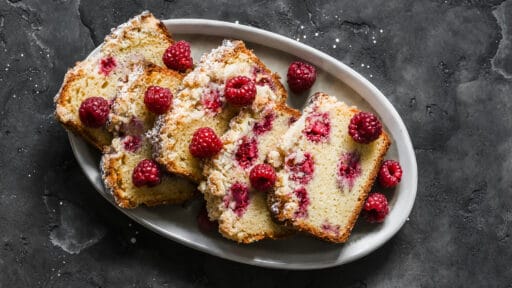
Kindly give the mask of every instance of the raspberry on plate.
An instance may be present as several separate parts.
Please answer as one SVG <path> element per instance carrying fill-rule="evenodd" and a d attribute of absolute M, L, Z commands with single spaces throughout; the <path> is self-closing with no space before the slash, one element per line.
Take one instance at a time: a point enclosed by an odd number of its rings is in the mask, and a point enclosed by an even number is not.
<path fill-rule="evenodd" d="M 383 162 L 383 163 L 379 171 L 379 181 L 380 185 L 384 188 L 392 188 L 396 186 L 401 180 L 402 174 L 402 170 L 399 162 L 392 160 L 387 160 Z"/>
<path fill-rule="evenodd" d="M 373 114 L 368 112 L 359 112 L 351 118 L 349 126 L 349 134 L 353 139 L 355 141 L 359 143 L 366 144 L 370 143 L 379 138 L 382 132 L 382 126 L 380 122 L 377 117 Z"/>
<path fill-rule="evenodd" d="M 291 63 L 288 69 L 287 76 L 287 82 L 291 90 L 296 93 L 301 93 L 311 88 L 316 80 L 316 69 L 312 65 L 302 62 L 296 61 Z"/>
<path fill-rule="evenodd" d="M 229 79 L 226 83 L 225 88 L 225 97 L 227 102 L 234 106 L 238 107 L 247 106 L 251 104 L 254 100 L 256 96 L 256 87 L 254 81 L 247 77 L 243 76 L 238 76 Z"/>
<path fill-rule="evenodd" d="M 140 187 L 146 185 L 150 187 L 157 186 L 160 182 L 160 171 L 158 165 L 152 160 L 148 159 L 144 159 L 138 163 L 133 172 L 132 177 L 133 184 L 137 187 Z"/>
<path fill-rule="evenodd" d="M 250 172 L 250 182 L 253 188 L 259 191 L 265 192 L 273 188 L 275 184 L 276 180 L 276 175 L 275 171 L 273 167 L 267 164 L 258 164 L 253 167 Z"/>
<path fill-rule="evenodd" d="M 98 128 L 103 126 L 107 121 L 110 110 L 110 103 L 105 99 L 101 97 L 91 97 L 84 100 L 81 104 L 79 110 L 79 116 L 80 120 L 85 126 L 93 128 Z"/>
<path fill-rule="evenodd" d="M 190 153 L 195 157 L 200 158 L 206 158 L 211 157 L 215 155 L 222 149 L 223 145 L 220 139 L 216 134 L 214 130 L 208 127 L 203 127 L 196 130 L 193 135 L 189 148 Z"/>
<path fill-rule="evenodd" d="M 158 86 L 149 86 L 145 92 L 144 97 L 144 102 L 148 110 L 158 115 L 163 114 L 169 110 L 171 106 L 173 96 L 171 91 L 167 88 L 162 87 Z"/>
<path fill-rule="evenodd" d="M 389 212 L 388 202 L 387 201 L 386 196 L 380 193 L 377 192 L 369 194 L 369 195 L 363 207 L 364 216 L 368 222 L 373 223 L 382 223 Z"/>
<path fill-rule="evenodd" d="M 166 50 L 163 55 L 162 60 L 166 66 L 170 69 L 176 70 L 182 72 L 184 72 L 189 69 L 193 68 L 193 60 L 191 56 L 191 52 L 190 45 L 188 42 L 181 40 L 170 46 Z"/>

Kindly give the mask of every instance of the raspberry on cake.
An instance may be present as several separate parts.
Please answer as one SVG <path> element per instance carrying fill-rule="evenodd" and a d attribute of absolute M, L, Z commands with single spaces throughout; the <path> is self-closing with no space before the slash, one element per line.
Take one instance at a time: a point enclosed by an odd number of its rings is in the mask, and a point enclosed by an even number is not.
<path fill-rule="evenodd" d="M 230 119 L 240 111 L 242 105 L 251 105 L 247 107 L 258 108 L 269 102 L 285 103 L 287 95 L 277 75 L 270 72 L 260 60 L 240 41 L 231 41 L 225 40 L 221 46 L 204 55 L 195 69 L 186 76 L 183 82 L 184 88 L 175 97 L 175 105 L 172 112 L 159 117 L 155 128 L 151 133 L 155 151 L 155 159 L 169 171 L 188 177 L 197 182 L 202 180 L 201 160 L 195 157 L 190 153 L 189 148 L 193 134 L 198 128 L 207 127 L 211 128 L 217 135 L 221 135 L 227 130 Z"/>
<path fill-rule="evenodd" d="M 300 119 L 295 122 L 279 141 L 278 149 L 271 154 L 279 154 L 284 161 L 276 161 L 277 175 L 276 188 L 269 193 L 270 210 L 277 219 L 292 225 L 296 228 L 326 240 L 341 243 L 347 240 L 380 168 L 382 160 L 390 145 L 389 137 L 382 131 L 374 141 L 368 144 L 357 143 L 349 134 L 349 125 L 353 116 L 360 112 L 354 107 L 350 107 L 334 98 L 323 93 L 316 93 L 309 102 Z"/>
<path fill-rule="evenodd" d="M 167 111 L 172 108 L 173 95 L 180 89 L 183 76 L 175 71 L 160 67 L 150 63 L 142 61 L 134 64 L 126 82 L 121 82 L 111 110 L 108 126 L 114 135 L 120 135 L 113 139 L 111 147 L 106 150 L 102 160 L 102 169 L 105 186 L 112 192 L 118 205 L 124 208 L 133 208 L 143 204 L 147 205 L 172 204 L 181 203 L 193 197 L 196 186 L 188 180 L 165 172 L 152 158 L 152 152 L 151 145 L 144 133 L 153 127 L 156 116 L 155 112 Z"/>
<path fill-rule="evenodd" d="M 103 124 L 97 121 L 91 126 L 87 119 L 80 116 L 79 110 L 84 100 L 93 97 L 100 97 L 110 102 L 115 96 L 117 83 L 121 79 L 125 80 L 132 62 L 145 59 L 161 66 L 163 65 L 162 56 L 165 50 L 173 41 L 165 26 L 149 12 L 144 12 L 121 25 L 105 38 L 104 42 L 98 49 L 97 53 L 92 54 L 67 72 L 60 90 L 54 100 L 56 107 L 55 115 L 58 121 L 66 128 L 85 139 L 100 150 L 110 144 L 112 137 Z"/>
<path fill-rule="evenodd" d="M 210 219 L 219 221 L 219 232 L 227 238 L 244 243 L 249 243 L 266 238 L 278 238 L 290 234 L 290 230 L 274 222 L 266 204 L 267 192 L 272 190 L 276 179 L 273 167 L 263 162 L 272 160 L 266 158 L 267 153 L 276 148 L 279 139 L 289 128 L 290 118 L 296 118 L 300 116 L 300 112 L 280 104 L 270 103 L 260 110 L 244 109 L 229 124 L 230 128 L 222 137 L 224 147 L 218 155 L 205 162 L 204 171 L 205 180 L 200 184 L 199 189 L 205 196 Z"/>

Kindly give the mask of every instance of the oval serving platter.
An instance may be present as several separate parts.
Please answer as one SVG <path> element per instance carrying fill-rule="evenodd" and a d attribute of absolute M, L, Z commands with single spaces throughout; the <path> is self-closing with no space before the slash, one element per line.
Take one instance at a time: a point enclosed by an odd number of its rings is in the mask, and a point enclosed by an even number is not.
<path fill-rule="evenodd" d="M 285 269 L 316 269 L 340 265 L 360 258 L 375 250 L 391 238 L 404 224 L 414 204 L 417 187 L 417 166 L 413 147 L 404 123 L 392 105 L 382 93 L 365 78 L 335 58 L 299 42 L 271 32 L 243 25 L 219 21 L 198 19 L 175 19 L 163 21 L 175 39 L 190 41 L 195 62 L 199 61 L 201 55 L 220 45 L 224 38 L 240 39 L 245 41 L 248 47 L 254 51 L 271 70 L 285 78 L 288 65 L 294 60 L 302 59 L 315 65 L 318 71 L 317 81 L 310 92 L 323 91 L 349 104 L 356 105 L 363 110 L 373 111 L 380 117 L 393 142 L 386 158 L 400 160 L 404 173 L 401 182 L 390 197 L 390 213 L 383 224 L 370 225 L 358 221 L 348 242 L 344 244 L 331 244 L 303 235 L 298 235 L 282 240 L 266 240 L 248 245 L 240 245 L 225 239 L 216 233 L 202 233 L 195 222 L 199 207 L 199 200 L 185 206 L 140 207 L 132 210 L 118 208 L 136 222 L 161 235 L 195 249 L 223 258 L 243 263 L 265 267 Z M 96 189 L 110 202 L 116 207 L 112 197 L 103 187 L 99 167 L 100 154 L 70 132 L 69 139 L 76 158 L 88 178 Z M 305 102 L 305 96 L 289 95 L 288 104 L 299 109 Z"/>

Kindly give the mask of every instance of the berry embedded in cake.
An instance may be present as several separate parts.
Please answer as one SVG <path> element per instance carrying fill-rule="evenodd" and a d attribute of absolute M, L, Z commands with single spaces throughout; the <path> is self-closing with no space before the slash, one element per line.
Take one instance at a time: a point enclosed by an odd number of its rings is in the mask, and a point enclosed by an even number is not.
<path fill-rule="evenodd" d="M 276 188 L 269 193 L 269 203 L 271 212 L 278 220 L 283 221 L 298 229 L 332 242 L 346 242 L 379 170 L 383 158 L 390 144 L 389 138 L 385 132 L 379 131 L 378 136 L 366 145 L 355 141 L 349 132 L 350 121 L 360 112 L 354 107 L 350 107 L 334 98 L 323 93 L 316 93 L 303 111 L 302 117 L 298 119 L 282 137 L 276 150 L 272 154 L 280 153 L 285 163 L 275 165 L 277 172 Z M 378 126 L 372 117 L 369 126 L 364 126 L 367 131 Z M 359 133 L 360 138 L 369 139 L 368 134 Z M 359 121 L 367 121 L 360 117 Z M 371 133 L 373 138 L 377 133 Z"/>

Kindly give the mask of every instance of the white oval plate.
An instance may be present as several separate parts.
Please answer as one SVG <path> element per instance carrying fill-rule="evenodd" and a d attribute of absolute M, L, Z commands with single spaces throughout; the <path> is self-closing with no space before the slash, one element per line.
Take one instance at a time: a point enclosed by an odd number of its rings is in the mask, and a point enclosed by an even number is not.
<path fill-rule="evenodd" d="M 266 240 L 249 245 L 240 245 L 225 239 L 216 233 L 206 234 L 198 230 L 196 223 L 196 217 L 199 206 L 197 201 L 185 207 L 177 206 L 156 207 L 152 208 L 142 207 L 132 210 L 121 209 L 121 211 L 140 224 L 168 238 L 198 250 L 227 259 L 253 265 L 285 269 L 314 269 L 340 265 L 360 258 L 377 249 L 394 235 L 406 221 L 414 203 L 417 186 L 417 166 L 413 147 L 404 123 L 392 105 L 380 91 L 361 75 L 337 60 L 315 49 L 296 41 L 277 34 L 248 26 L 218 21 L 194 19 L 178 19 L 163 21 L 176 39 L 184 39 L 191 43 L 194 58 L 197 62 L 202 54 L 219 45 L 224 37 L 244 40 L 270 69 L 285 77 L 288 65 L 295 59 L 302 59 L 318 67 L 318 78 L 311 92 L 323 91 L 336 96 L 343 101 L 377 113 L 392 137 L 393 143 L 386 157 L 399 160 L 404 171 L 402 181 L 393 194 L 389 195 L 391 208 L 390 213 L 383 224 L 369 225 L 358 222 L 348 242 L 344 244 L 331 244 L 303 235 L 297 235 L 290 238 L 276 241 Z M 70 133 L 69 138 L 75 156 L 87 176 L 97 190 L 108 200 L 115 205 L 112 196 L 105 191 L 101 179 L 99 168 L 99 153 L 80 139 Z M 289 95 L 289 105 L 300 108 L 305 101 L 304 96 Z"/>

